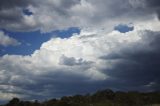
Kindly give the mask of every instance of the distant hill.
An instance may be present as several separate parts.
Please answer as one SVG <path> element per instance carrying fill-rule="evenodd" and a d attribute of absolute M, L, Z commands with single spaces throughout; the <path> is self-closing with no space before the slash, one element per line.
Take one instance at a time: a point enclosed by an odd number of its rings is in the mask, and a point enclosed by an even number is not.
<path fill-rule="evenodd" d="M 97 93 L 92 94 L 80 95 L 68 96 L 62 97 L 62 98 L 58 100 L 59 99 L 52 99 L 41 103 L 37 101 L 37 100 L 33 102 L 29 101 L 22 101 L 17 98 L 14 98 L 8 103 L 2 106 L 160 106 L 160 92 L 150 92 L 146 93 L 136 92 L 120 92 L 122 91 L 113 92 L 112 90 L 108 89 L 104 90 L 95 92 Z"/>

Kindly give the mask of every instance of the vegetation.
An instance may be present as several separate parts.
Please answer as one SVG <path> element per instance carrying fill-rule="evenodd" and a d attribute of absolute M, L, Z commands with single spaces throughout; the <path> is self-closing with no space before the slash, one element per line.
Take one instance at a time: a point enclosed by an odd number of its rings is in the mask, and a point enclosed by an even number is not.
<path fill-rule="evenodd" d="M 41 102 L 41 103 L 36 100 L 35 102 L 27 101 L 21 101 L 17 98 L 13 98 L 10 102 L 3 106 L 160 106 L 160 92 L 150 92 L 146 93 L 134 92 L 119 92 L 121 91 L 113 92 L 112 90 L 106 89 L 108 90 L 98 91 L 95 93 L 94 94 L 80 95 L 62 97 L 61 99 L 54 99 L 43 102 Z"/>

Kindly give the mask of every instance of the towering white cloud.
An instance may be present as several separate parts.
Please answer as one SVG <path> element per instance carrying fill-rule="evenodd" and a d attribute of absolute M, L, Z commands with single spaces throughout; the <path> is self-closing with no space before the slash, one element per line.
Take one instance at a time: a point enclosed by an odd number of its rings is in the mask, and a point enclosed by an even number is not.
<path fill-rule="evenodd" d="M 126 33 L 121 33 L 117 31 L 113 31 L 109 32 L 104 30 L 82 30 L 80 34 L 76 34 L 69 38 L 53 38 L 46 42 L 41 45 L 40 49 L 35 51 L 32 55 L 28 56 L 14 55 L 5 55 L 0 58 L 1 81 L 0 79 L 1 84 L 5 84 L 5 87 L 9 87 L 11 89 L 3 89 L 4 92 L 8 92 L 12 91 L 12 94 L 16 94 L 23 98 L 37 98 L 41 99 L 47 97 L 59 97 L 59 96 L 71 94 L 83 92 L 87 92 L 87 90 L 93 90 L 97 88 L 110 87 L 118 90 L 119 85 L 124 83 L 130 90 L 134 88 L 128 84 L 133 83 L 130 77 L 120 77 L 124 74 L 118 73 L 124 70 L 125 74 L 130 76 L 123 68 L 129 66 L 131 67 L 133 63 L 138 60 L 131 54 L 143 53 L 142 54 L 146 51 L 146 53 L 150 53 L 153 48 L 155 52 L 159 50 L 158 47 L 160 46 L 154 48 L 150 44 L 157 40 L 158 38 L 159 31 L 151 31 L 152 27 L 153 28 L 157 26 L 149 27 L 139 27 L 147 24 L 141 22 L 141 25 L 135 25 L 134 30 Z M 150 80 L 145 80 L 145 78 L 142 74 L 141 76 L 144 80 L 140 81 L 142 82 L 136 86 L 142 86 L 141 89 L 148 89 L 146 85 L 150 83 Z M 137 62 L 138 65 L 143 66 L 144 64 Z M 130 81 L 129 83 L 125 83 L 122 80 Z M 144 60 L 145 54 L 140 57 Z M 144 72 L 150 73 L 150 71 L 141 70 Z M 152 35 L 154 39 L 148 39 Z M 155 79 L 158 77 L 149 77 Z M 152 80 L 155 84 L 157 81 Z M 122 63 L 122 67 L 118 66 Z M 135 71 L 137 74 L 139 72 Z M 133 71 L 130 72 L 134 73 Z M 11 87 L 10 86 L 15 86 Z"/>

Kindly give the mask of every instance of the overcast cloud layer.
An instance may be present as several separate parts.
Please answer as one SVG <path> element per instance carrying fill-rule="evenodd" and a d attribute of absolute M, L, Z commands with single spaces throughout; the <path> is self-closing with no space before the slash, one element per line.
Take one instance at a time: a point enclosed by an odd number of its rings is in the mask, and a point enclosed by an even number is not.
<path fill-rule="evenodd" d="M 42 32 L 51 31 L 56 29 L 60 29 L 69 27 L 73 26 L 85 28 L 83 27 L 96 27 L 94 28 L 100 27 L 98 28 L 104 27 L 110 29 L 111 25 L 115 25 L 121 23 L 137 22 L 146 20 L 150 18 L 153 18 L 153 15 L 158 15 L 159 17 L 159 1 L 157 0 L 148 1 L 148 0 L 109 0 L 70 0 L 69 1 L 63 0 L 44 0 L 46 1 L 40 0 L 20 0 L 22 1 L 16 0 L 1 0 L 0 7 L 0 27 L 3 28 L 10 30 L 17 31 L 23 31 L 41 29 Z M 32 15 L 28 15 L 23 12 L 24 9 L 28 9 L 27 10 L 32 13 Z"/>
<path fill-rule="evenodd" d="M 0 0 L 0 28 L 12 31 L 30 31 L 39 29 L 43 32 L 54 31 L 52 30 L 74 27 L 82 28 L 80 34 L 75 34 L 68 38 L 53 38 L 42 44 L 39 50 L 35 50 L 33 54 L 24 56 L 20 55 L 5 55 L 0 57 L 0 99 L 6 100 L 16 96 L 25 99 L 43 99 L 81 93 L 91 92 L 100 89 L 107 88 L 111 88 L 115 90 L 136 90 L 147 91 L 160 90 L 159 82 L 160 84 L 160 54 L 160 24 L 159 20 L 160 16 L 160 4 L 159 0 L 140 0 L 72 0 L 20 0 Z M 0 45 L 7 46 L 21 44 L 15 39 L 11 38 L 0 31 Z M 120 24 L 125 24 L 134 28 L 131 31 L 124 33 L 114 30 L 114 27 Z M 30 14 L 24 13 L 25 8 Z"/>

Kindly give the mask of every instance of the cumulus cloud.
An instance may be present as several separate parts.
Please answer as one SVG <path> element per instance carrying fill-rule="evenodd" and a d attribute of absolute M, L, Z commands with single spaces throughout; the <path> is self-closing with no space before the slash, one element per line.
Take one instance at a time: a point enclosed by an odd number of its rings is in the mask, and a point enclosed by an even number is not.
<path fill-rule="evenodd" d="M 35 51 L 33 54 L 25 56 L 17 55 L 5 55 L 0 58 L 0 82 L 2 86 L 0 86 L 6 96 L 8 92 L 12 95 L 17 95 L 22 98 L 29 99 L 41 99 L 54 97 L 58 97 L 66 95 L 89 92 L 99 89 L 104 88 L 112 88 L 118 90 L 158 90 L 159 88 L 159 65 L 159 54 L 160 50 L 159 43 L 159 31 L 152 31 L 156 26 L 149 27 L 151 26 L 148 23 L 146 28 L 146 23 L 142 23 L 142 25 L 135 25 L 134 30 L 129 32 L 123 33 L 114 30 L 110 32 L 103 30 L 82 30 L 80 34 L 76 34 L 69 38 L 53 38 L 46 42 L 41 45 L 40 49 Z M 8 97 L 2 97 L 5 98 L 10 98 Z"/>
<path fill-rule="evenodd" d="M 10 46 L 16 46 L 22 44 L 15 39 L 8 36 L 9 35 L 4 34 L 4 32 L 0 31 L 0 45 L 2 46 L 6 46 L 4 47 L 12 45 Z"/>

